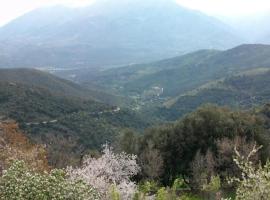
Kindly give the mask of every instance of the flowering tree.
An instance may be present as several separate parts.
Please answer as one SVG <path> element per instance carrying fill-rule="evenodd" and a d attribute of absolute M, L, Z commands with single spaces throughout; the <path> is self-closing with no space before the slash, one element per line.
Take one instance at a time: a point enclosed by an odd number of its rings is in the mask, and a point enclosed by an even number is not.
<path fill-rule="evenodd" d="M 254 145 L 253 149 L 246 158 L 243 156 L 235 149 L 237 156 L 234 160 L 235 162 L 242 172 L 242 174 L 241 178 L 231 178 L 230 183 L 234 182 L 238 184 L 236 195 L 236 200 L 253 200 L 255 199 L 266 200 L 270 199 L 270 164 L 269 160 L 264 166 L 259 165 L 258 168 L 255 168 L 253 163 L 250 160 L 252 156 L 256 155 L 256 154 L 261 147 L 256 148 L 256 145 Z"/>
<path fill-rule="evenodd" d="M 112 148 L 107 145 L 104 145 L 103 153 L 101 157 L 96 159 L 97 158 L 88 157 L 84 160 L 83 165 L 79 168 L 75 168 L 69 167 L 68 170 L 70 177 L 73 179 L 81 178 L 89 184 L 97 189 L 101 194 L 103 199 L 110 199 L 109 195 L 110 191 L 113 186 L 119 191 L 121 199 L 127 200 L 132 198 L 136 190 L 136 184 L 129 179 L 137 174 L 140 169 L 137 164 L 135 155 L 129 155 L 123 152 L 119 154 L 115 154 Z"/>
<path fill-rule="evenodd" d="M 43 173 L 43 174 L 31 171 L 26 166 L 25 162 L 21 161 L 15 161 L 8 170 L 5 171 L 0 179 L 0 199 L 3 200 L 11 199 L 16 200 L 29 199 L 27 200 L 37 199 L 44 200 L 48 199 L 67 200 L 99 200 L 100 198 L 97 192 L 91 187 L 87 184 L 82 181 L 78 180 L 71 180 L 66 177 L 66 173 L 62 170 L 53 170 L 49 173 Z"/>

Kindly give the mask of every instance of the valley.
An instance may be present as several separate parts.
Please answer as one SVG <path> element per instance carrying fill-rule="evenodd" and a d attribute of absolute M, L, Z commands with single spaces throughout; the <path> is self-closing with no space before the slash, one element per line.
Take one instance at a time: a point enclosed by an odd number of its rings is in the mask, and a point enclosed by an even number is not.
<path fill-rule="evenodd" d="M 132 65 L 113 69 L 103 70 L 93 73 L 79 70 L 71 72 L 77 75 L 74 81 L 86 87 L 93 87 L 121 96 L 128 97 L 132 103 L 127 105 L 131 109 L 153 117 L 167 121 L 174 120 L 206 103 L 211 103 L 224 106 L 225 105 L 246 109 L 253 106 L 262 105 L 267 102 L 268 97 L 266 92 L 268 84 L 267 78 L 269 74 L 270 64 L 269 56 L 270 52 L 270 45 L 258 45 L 242 45 L 225 51 L 211 50 L 204 50 L 169 59 L 151 63 Z M 57 72 L 56 75 L 64 76 L 69 76 L 68 73 L 62 74 Z M 258 91 L 263 91 L 260 95 Z M 124 106 L 119 103 L 118 106 Z M 262 87 L 266 87 L 264 91 Z"/>
<path fill-rule="evenodd" d="M 204 50 L 177 57 L 146 64 L 135 65 L 99 71 L 90 75 L 84 69 L 84 73 L 75 70 L 71 73 L 78 73 L 75 82 L 68 81 L 45 72 L 29 69 L 6 69 L 0 70 L 1 75 L 1 82 L 0 114 L 15 119 L 35 142 L 50 144 L 50 148 L 54 149 L 58 139 L 62 141 L 63 148 L 67 148 L 74 154 L 73 163 L 79 162 L 75 156 L 86 149 L 93 150 L 97 149 L 105 142 L 112 142 L 126 129 L 131 129 L 140 132 L 148 127 L 167 122 L 172 122 L 195 110 L 205 104 L 213 104 L 221 106 L 229 106 L 235 109 L 243 109 L 248 110 L 254 107 L 261 106 L 269 102 L 270 94 L 269 88 L 270 64 L 270 47 L 266 45 L 244 45 L 225 51 Z M 66 165 L 56 158 L 51 158 L 56 166 Z M 59 74 L 52 73 L 64 77 L 68 74 Z"/>

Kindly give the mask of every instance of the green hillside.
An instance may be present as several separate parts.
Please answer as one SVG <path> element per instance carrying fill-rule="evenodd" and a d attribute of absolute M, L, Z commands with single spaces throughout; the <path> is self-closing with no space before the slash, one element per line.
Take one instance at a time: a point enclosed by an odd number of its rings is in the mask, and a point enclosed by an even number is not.
<path fill-rule="evenodd" d="M 262 105 L 270 101 L 270 69 L 260 68 L 259 69 L 248 71 L 229 77 L 210 82 L 196 89 L 185 94 L 183 94 L 164 103 L 164 106 L 168 109 L 170 114 L 169 118 L 174 119 L 184 114 L 188 113 L 192 111 L 203 104 L 210 103 L 220 105 L 222 106 L 227 105 L 236 108 L 248 109 L 254 106 Z"/>
<path fill-rule="evenodd" d="M 128 96 L 136 102 L 130 106 L 133 110 L 137 110 L 147 117 L 165 120 L 174 120 L 186 113 L 190 112 L 202 104 L 209 103 L 232 106 L 236 108 L 248 108 L 254 105 L 262 104 L 269 101 L 268 90 L 270 83 L 268 82 L 270 65 L 270 45 L 251 44 L 249 45 L 242 45 L 225 51 L 207 50 L 203 50 L 177 57 L 152 63 L 136 65 L 132 65 L 125 67 L 102 71 L 92 75 L 85 73 L 85 76 L 76 77 L 83 83 L 90 85 L 94 83 L 107 90 L 119 95 Z"/>
<path fill-rule="evenodd" d="M 66 96 L 70 96 L 83 99 L 90 99 L 102 102 L 107 104 L 114 105 L 124 105 L 129 103 L 128 99 L 123 97 L 112 95 L 96 89 L 85 88 L 79 85 L 72 82 L 52 75 L 46 72 L 28 68 L 19 68 L 17 69 L 0 69 L 0 81 L 23 84 L 32 87 L 32 86 L 47 90 L 55 95 Z"/>
<path fill-rule="evenodd" d="M 112 142 L 117 135 L 124 129 L 129 128 L 134 129 L 139 131 L 149 125 L 146 119 L 142 119 L 139 115 L 132 111 L 125 109 L 121 109 L 115 106 L 111 106 L 86 98 L 78 98 L 74 96 L 62 95 L 60 91 L 57 93 L 53 93 L 51 89 L 45 89 L 45 87 L 38 87 L 38 83 L 34 85 L 23 84 L 17 82 L 23 82 L 27 77 L 31 77 L 27 71 L 22 70 L 18 75 L 24 76 L 23 80 L 16 80 L 15 76 L 7 76 L 7 73 L 3 79 L 1 75 L 0 88 L 0 116 L 4 116 L 10 118 L 15 119 L 30 138 L 39 143 L 45 144 L 48 148 L 50 161 L 53 166 L 64 166 L 68 163 L 78 163 L 82 152 L 99 149 L 101 145 L 107 142 Z M 37 77 L 36 81 L 47 78 L 47 76 L 44 77 L 42 72 L 39 80 Z M 49 83 L 46 88 L 54 85 Z M 53 91 L 58 91 L 54 87 Z M 80 87 L 74 84 L 75 87 Z"/>
<path fill-rule="evenodd" d="M 141 95 L 154 87 L 163 88 L 163 97 L 173 97 L 194 89 L 208 82 L 246 70 L 261 67 L 270 68 L 270 45 L 243 45 L 226 51 L 222 51 L 206 50 L 193 53 L 163 61 L 153 63 L 138 65 L 134 65 L 124 68 L 120 68 L 102 72 L 98 75 L 92 78 L 89 83 L 93 82 L 101 84 L 111 90 L 124 94 L 134 94 Z"/>

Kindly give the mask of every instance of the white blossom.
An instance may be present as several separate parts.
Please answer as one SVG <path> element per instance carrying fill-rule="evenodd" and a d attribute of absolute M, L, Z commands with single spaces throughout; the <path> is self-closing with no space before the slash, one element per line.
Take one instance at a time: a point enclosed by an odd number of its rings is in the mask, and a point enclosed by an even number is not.
<path fill-rule="evenodd" d="M 84 161 L 82 166 L 78 168 L 69 167 L 67 171 L 72 179 L 76 179 L 80 178 L 90 185 L 97 189 L 104 199 L 109 199 L 109 192 L 112 185 L 115 185 L 119 193 L 120 193 L 121 199 L 126 200 L 132 199 L 133 194 L 136 192 L 136 184 L 129 179 L 137 174 L 140 169 L 136 161 L 137 157 L 134 155 L 129 155 L 124 152 L 118 154 L 114 153 L 112 148 L 107 145 L 104 145 L 101 158 L 97 158 L 87 157 Z"/>

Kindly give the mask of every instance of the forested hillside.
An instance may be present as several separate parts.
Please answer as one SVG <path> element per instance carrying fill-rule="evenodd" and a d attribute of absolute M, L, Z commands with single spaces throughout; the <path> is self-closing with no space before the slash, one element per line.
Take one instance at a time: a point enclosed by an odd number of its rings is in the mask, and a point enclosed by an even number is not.
<path fill-rule="evenodd" d="M 27 68 L 17 68 L 13 69 L 0 69 L 0 82 L 8 82 L 16 84 L 16 83 L 25 85 L 31 87 L 36 87 L 47 90 L 51 93 L 55 95 L 62 96 L 74 97 L 84 99 L 89 99 L 98 101 L 106 104 L 113 105 L 124 105 L 131 102 L 127 98 L 114 95 L 105 92 L 97 89 L 88 89 L 92 87 L 90 84 L 88 88 L 85 88 L 73 82 L 60 78 L 56 77 L 49 73 L 33 69 Z"/>
<path fill-rule="evenodd" d="M 122 68 L 104 71 L 93 77 L 93 82 L 98 83 L 110 89 L 123 94 L 134 94 L 141 95 L 154 87 L 164 88 L 163 89 L 162 97 L 173 97 L 194 89 L 210 81 L 235 74 L 245 70 L 264 67 L 269 69 L 270 65 L 270 61 L 269 57 L 270 53 L 270 45 L 242 45 L 235 48 L 224 51 L 205 50 L 196 52 L 178 57 L 153 63 L 138 65 L 133 65 Z M 87 81 L 91 75 L 82 78 L 82 81 Z M 91 84 L 91 80 L 87 82 Z"/>
<path fill-rule="evenodd" d="M 259 68 L 254 70 L 243 72 L 236 75 L 210 82 L 194 90 L 188 92 L 170 100 L 164 103 L 164 106 L 171 111 L 169 111 L 171 119 L 174 119 L 193 110 L 202 105 L 206 103 L 210 103 L 224 106 L 225 105 L 235 108 L 249 109 L 255 106 L 263 105 L 269 102 L 270 98 L 270 92 L 269 88 L 270 84 L 270 74 L 269 69 Z"/>
<path fill-rule="evenodd" d="M 16 73 L 16 76 L 8 76 L 7 72 L 0 82 L 0 115 L 16 120 L 20 126 L 30 138 L 38 143 L 46 144 L 48 148 L 50 163 L 56 166 L 63 166 L 67 163 L 78 163 L 81 153 L 86 151 L 99 149 L 101 145 L 107 142 L 111 142 L 123 129 L 128 128 L 140 130 L 149 125 L 148 120 L 143 119 L 136 113 L 132 111 L 114 106 L 110 106 L 106 104 L 87 98 L 87 92 L 82 98 L 74 96 L 80 92 L 80 86 L 72 84 L 72 89 L 79 88 L 72 96 L 67 93 L 63 94 L 61 88 L 62 84 L 55 85 L 55 87 L 50 88 L 53 84 L 52 80 L 53 76 L 33 71 L 39 74 L 38 78 L 29 71 L 20 70 L 23 73 Z M 42 83 L 49 77 L 48 85 Z M 75 91 L 68 87 L 64 87 L 71 91 Z M 71 84 L 68 81 L 63 83 Z M 21 75 L 23 77 L 17 79 Z"/>

